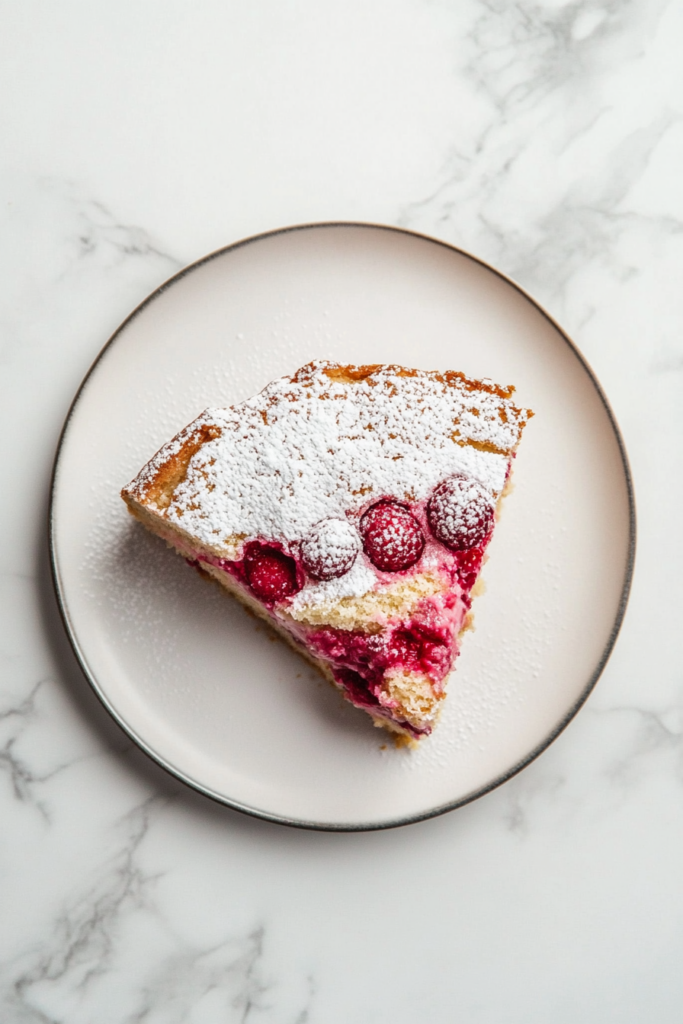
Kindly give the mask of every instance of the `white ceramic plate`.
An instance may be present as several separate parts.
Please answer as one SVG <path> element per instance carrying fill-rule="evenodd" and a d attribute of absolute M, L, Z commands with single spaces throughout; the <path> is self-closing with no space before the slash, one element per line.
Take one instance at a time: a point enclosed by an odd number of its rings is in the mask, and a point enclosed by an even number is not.
<path fill-rule="evenodd" d="M 333 223 L 269 233 L 213 254 L 171 279 L 135 311 L 108 343 L 79 391 L 65 428 L 55 470 L 51 531 L 55 581 L 68 632 L 84 671 L 108 710 L 146 752 L 181 779 L 226 804 L 272 820 L 323 829 L 370 829 L 411 822 L 463 804 L 510 777 L 550 743 L 583 702 L 605 663 L 622 619 L 633 564 L 634 518 L 629 471 L 617 427 L 596 380 L 572 344 L 546 314 L 514 284 L 467 254 L 432 239 L 391 228 Z M 315 357 L 354 363 L 394 362 L 429 369 L 455 369 L 517 387 L 518 401 L 535 409 L 516 460 L 514 493 L 507 499 L 484 572 L 487 592 L 475 602 L 476 632 L 466 638 L 439 726 L 417 751 L 400 750 L 263 626 L 129 517 L 118 492 L 165 441 L 207 406 L 239 402 Z"/>

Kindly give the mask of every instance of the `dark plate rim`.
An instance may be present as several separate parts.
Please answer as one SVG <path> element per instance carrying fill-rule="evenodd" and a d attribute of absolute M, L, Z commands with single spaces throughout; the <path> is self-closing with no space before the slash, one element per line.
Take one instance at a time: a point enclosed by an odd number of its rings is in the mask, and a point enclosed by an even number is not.
<path fill-rule="evenodd" d="M 58 606 L 68 639 L 83 673 L 98 698 L 117 723 L 146 755 L 177 779 L 218 803 L 259 819 L 300 829 L 329 832 L 363 832 L 390 829 L 428 820 L 469 804 L 509 781 L 542 754 L 562 733 L 589 697 L 605 667 L 614 647 L 624 619 L 634 572 L 636 540 L 636 511 L 633 481 L 625 445 L 615 415 L 594 371 L 575 343 L 551 315 L 518 283 L 484 260 L 455 245 L 411 229 L 378 223 L 358 221 L 323 221 L 292 225 L 252 235 L 215 250 L 172 275 L 136 306 L 109 338 L 91 365 L 72 400 L 58 441 L 51 475 L 48 520 L 48 537 L 51 573 Z M 69 615 L 66 595 L 61 581 L 56 547 L 55 500 L 61 454 L 74 412 L 84 390 L 105 354 L 123 332 L 147 307 L 181 279 L 215 259 L 248 245 L 275 236 L 296 232 L 332 228 L 355 228 L 394 232 L 435 244 L 463 256 L 491 272 L 518 292 L 554 327 L 587 374 L 601 401 L 616 439 L 624 472 L 629 510 L 629 538 L 623 586 L 613 626 L 598 664 L 582 692 L 548 735 L 523 758 L 490 782 L 461 798 L 424 811 L 379 822 L 320 822 L 283 816 L 241 803 L 211 789 L 174 766 L 148 745 L 124 719 L 108 699 L 88 665 Z"/>

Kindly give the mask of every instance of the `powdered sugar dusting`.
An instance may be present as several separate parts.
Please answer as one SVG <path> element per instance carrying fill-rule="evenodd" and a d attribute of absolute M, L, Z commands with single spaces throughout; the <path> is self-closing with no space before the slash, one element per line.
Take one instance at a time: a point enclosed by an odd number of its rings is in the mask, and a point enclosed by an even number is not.
<path fill-rule="evenodd" d="M 342 576 L 328 581 L 313 581 L 307 582 L 306 586 L 288 602 L 288 611 L 294 613 L 306 608 L 322 605 L 348 597 L 353 598 L 359 598 L 370 592 L 375 586 L 378 578 L 369 563 L 359 558 L 348 572 Z"/>
<path fill-rule="evenodd" d="M 474 479 L 456 475 L 441 483 L 430 499 L 428 507 L 428 521 L 435 538 L 453 550 L 467 550 L 482 542 L 493 526 L 494 514 L 494 504 L 491 495 Z"/>
<path fill-rule="evenodd" d="M 370 367 L 350 374 L 337 364 L 321 361 L 308 364 L 291 377 L 277 379 L 251 400 L 227 409 L 208 409 L 182 433 L 217 427 L 221 435 L 204 443 L 191 459 L 184 480 L 177 486 L 164 516 L 209 546 L 229 545 L 233 537 L 270 539 L 299 549 L 320 521 L 332 518 L 354 523 L 373 502 L 386 497 L 413 504 L 425 502 L 438 483 L 457 472 L 477 478 L 495 500 L 504 486 L 509 461 L 528 415 L 509 400 L 512 389 L 501 389 L 457 375 L 409 370 L 395 366 Z M 325 591 L 325 600 L 359 589 L 361 575 L 367 585 L 373 572 L 366 570 L 322 584 L 308 583 L 304 589 Z M 132 488 L 141 487 L 179 445 L 176 438 L 144 469 Z"/>
<path fill-rule="evenodd" d="M 329 517 L 316 524 L 304 540 L 301 549 L 302 560 L 307 571 L 313 578 L 322 581 L 331 580 L 345 575 L 353 565 L 361 548 L 358 532 L 347 520 L 333 517 Z"/>

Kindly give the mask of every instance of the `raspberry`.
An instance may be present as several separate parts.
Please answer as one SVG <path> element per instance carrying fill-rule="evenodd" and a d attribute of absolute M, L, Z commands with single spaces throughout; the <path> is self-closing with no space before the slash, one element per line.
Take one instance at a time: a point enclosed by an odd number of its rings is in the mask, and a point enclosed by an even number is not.
<path fill-rule="evenodd" d="M 243 562 L 247 582 L 256 596 L 262 600 L 272 602 L 293 595 L 301 589 L 301 583 L 298 576 L 295 560 L 276 547 L 257 541 L 246 544 Z"/>
<path fill-rule="evenodd" d="M 430 528 L 435 538 L 453 551 L 465 551 L 477 546 L 485 539 L 492 529 L 494 517 L 494 508 L 492 496 L 475 480 L 462 474 L 457 474 L 445 480 L 436 488 L 428 504 L 427 515 Z"/>
<path fill-rule="evenodd" d="M 482 559 L 483 553 L 481 548 L 474 548 L 467 551 L 463 551 L 455 552 L 456 557 L 454 567 L 455 574 L 458 579 L 468 595 L 475 583 L 482 565 Z"/>
<path fill-rule="evenodd" d="M 303 542 L 301 550 L 303 564 L 307 572 L 314 578 L 321 581 L 330 580 L 345 575 L 353 566 L 361 546 L 357 532 L 345 519 L 329 517 L 316 524 Z"/>
<path fill-rule="evenodd" d="M 395 572 L 407 569 L 416 563 L 422 554 L 425 542 L 419 523 L 407 509 L 399 504 L 383 500 L 372 507 L 361 517 L 360 526 L 365 553 L 376 568 L 386 572 Z"/>

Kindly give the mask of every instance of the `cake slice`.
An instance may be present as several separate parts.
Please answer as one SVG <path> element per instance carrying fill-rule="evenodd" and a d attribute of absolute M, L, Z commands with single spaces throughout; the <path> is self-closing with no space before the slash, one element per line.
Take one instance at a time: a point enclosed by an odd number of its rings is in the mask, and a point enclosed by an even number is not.
<path fill-rule="evenodd" d="M 428 372 L 391 365 L 351 366 L 317 360 L 267 386 L 259 395 L 231 408 L 209 408 L 167 443 L 121 493 L 131 513 L 194 565 L 217 580 L 252 611 L 261 616 L 375 722 L 411 742 L 429 734 L 435 724 L 461 636 L 470 624 L 472 594 L 524 425 L 532 413 L 512 404 L 513 388 L 468 378 L 459 372 Z"/>

